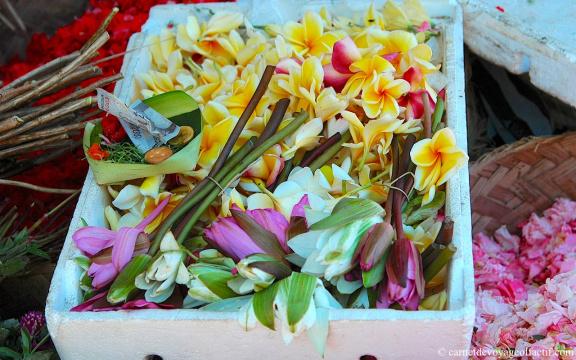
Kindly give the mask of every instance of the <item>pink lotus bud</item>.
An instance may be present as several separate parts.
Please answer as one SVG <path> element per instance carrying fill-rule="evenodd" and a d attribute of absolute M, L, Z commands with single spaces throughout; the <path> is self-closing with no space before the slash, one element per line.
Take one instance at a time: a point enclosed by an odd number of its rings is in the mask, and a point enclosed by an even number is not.
<path fill-rule="evenodd" d="M 324 85 L 327 87 L 333 87 L 336 92 L 341 92 L 351 75 L 349 74 L 341 73 L 335 70 L 332 64 L 327 64 L 323 66 L 324 74 Z"/>
<path fill-rule="evenodd" d="M 345 38 L 336 42 L 333 47 L 332 61 L 332 65 L 335 70 L 341 73 L 346 74 L 350 74 L 351 72 L 349 68 L 352 63 L 360 59 L 361 57 L 360 51 L 354 42 L 350 37 L 345 37 Z"/>
<path fill-rule="evenodd" d="M 392 243 L 394 236 L 394 229 L 389 223 L 383 222 L 374 225 L 364 234 L 356 251 L 355 258 L 360 257 L 360 268 L 364 271 L 369 271 L 383 256 Z"/>
<path fill-rule="evenodd" d="M 386 264 L 386 273 L 388 278 L 385 286 L 383 287 L 376 305 L 381 308 L 387 308 L 394 303 L 398 303 L 404 310 L 417 310 L 420 301 L 424 295 L 424 281 L 421 256 L 414 244 L 408 238 L 399 238 L 393 245 L 390 255 Z"/>

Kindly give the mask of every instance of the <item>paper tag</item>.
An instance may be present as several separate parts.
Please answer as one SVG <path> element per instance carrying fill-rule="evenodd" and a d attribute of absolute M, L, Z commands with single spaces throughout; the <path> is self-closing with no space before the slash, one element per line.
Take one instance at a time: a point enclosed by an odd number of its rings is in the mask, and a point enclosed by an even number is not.
<path fill-rule="evenodd" d="M 171 139 L 178 135 L 180 130 L 178 126 L 170 121 L 146 104 L 139 100 L 130 107 L 129 107 L 114 95 L 100 88 L 97 89 L 98 105 L 100 109 L 117 117 L 133 143 L 143 154 L 154 147 L 161 146 Z"/>

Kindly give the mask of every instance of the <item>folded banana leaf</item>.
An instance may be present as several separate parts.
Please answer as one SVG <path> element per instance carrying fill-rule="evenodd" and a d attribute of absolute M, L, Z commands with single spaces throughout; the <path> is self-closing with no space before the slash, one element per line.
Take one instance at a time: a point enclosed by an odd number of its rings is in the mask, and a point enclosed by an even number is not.
<path fill-rule="evenodd" d="M 97 131 L 97 125 L 90 123 L 86 124 L 83 140 L 83 145 L 87 160 L 94 174 L 97 183 L 101 185 L 158 175 L 186 172 L 194 169 L 198 161 L 202 127 L 202 116 L 197 103 L 183 91 L 170 91 L 142 101 L 178 126 L 191 126 L 194 130 L 194 136 L 190 142 L 163 162 L 156 164 L 136 164 L 116 163 L 104 160 L 95 160 L 88 156 L 87 152 L 91 144 L 92 132 Z"/>

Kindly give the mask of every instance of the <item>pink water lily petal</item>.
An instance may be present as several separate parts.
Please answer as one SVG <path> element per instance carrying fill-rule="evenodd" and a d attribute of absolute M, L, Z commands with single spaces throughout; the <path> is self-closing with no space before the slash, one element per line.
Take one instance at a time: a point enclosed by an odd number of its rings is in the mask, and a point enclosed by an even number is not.
<path fill-rule="evenodd" d="M 78 249 L 82 250 L 87 254 L 91 256 L 108 247 L 112 246 L 115 238 L 115 232 L 104 228 L 92 226 L 87 226 L 79 229 L 74 233 L 72 237 Z"/>
<path fill-rule="evenodd" d="M 210 226 L 209 228 L 205 229 L 204 234 L 207 240 L 224 252 L 227 255 L 238 261 L 247 256 L 257 253 L 261 253 L 264 251 L 255 244 L 253 240 L 244 232 L 232 217 L 221 217 Z"/>
<path fill-rule="evenodd" d="M 83 303 L 76 306 L 71 309 L 70 310 L 70 311 L 75 312 L 92 311 L 94 308 L 94 304 L 99 300 L 105 297 L 106 296 L 106 292 L 104 291 L 94 296 Z"/>
<path fill-rule="evenodd" d="M 349 78 L 350 78 L 351 74 L 341 73 L 335 70 L 332 64 L 327 64 L 323 66 L 324 74 L 324 85 L 327 87 L 332 87 L 336 92 L 341 92 Z"/>
<path fill-rule="evenodd" d="M 158 216 L 167 205 L 170 201 L 171 195 L 169 195 L 145 218 L 135 227 L 143 230 L 147 226 Z"/>
<path fill-rule="evenodd" d="M 305 207 L 310 205 L 309 198 L 308 200 L 308 195 L 304 195 L 300 200 L 293 208 L 291 213 L 291 217 L 305 217 Z"/>
<path fill-rule="evenodd" d="M 273 233 L 277 238 L 284 251 L 291 252 L 287 244 L 287 231 L 289 224 L 285 217 L 279 212 L 275 210 L 271 209 L 256 209 L 254 210 L 248 210 L 246 213 L 251 217 L 261 226 L 267 230 Z"/>
<path fill-rule="evenodd" d="M 333 47 L 333 52 L 331 62 L 334 69 L 339 72 L 345 74 L 350 74 L 352 73 L 349 68 L 352 63 L 360 59 L 361 57 L 360 51 L 352 39 L 348 36 L 336 42 Z"/>
<path fill-rule="evenodd" d="M 117 237 L 112 250 L 112 263 L 119 273 L 124 267 L 132 258 L 134 254 L 135 246 L 138 236 L 143 231 L 138 228 L 120 228 L 117 232 Z"/>
<path fill-rule="evenodd" d="M 112 263 L 106 264 L 102 264 L 92 263 L 88 269 L 87 274 L 92 277 L 92 286 L 97 289 L 101 288 L 113 281 L 116 276 L 117 276 L 118 272 Z"/>

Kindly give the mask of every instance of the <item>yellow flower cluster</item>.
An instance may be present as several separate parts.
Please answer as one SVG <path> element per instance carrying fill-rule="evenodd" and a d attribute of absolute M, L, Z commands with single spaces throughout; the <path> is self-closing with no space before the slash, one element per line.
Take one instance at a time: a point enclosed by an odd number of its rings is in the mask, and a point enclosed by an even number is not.
<path fill-rule="evenodd" d="M 246 196 L 264 191 L 262 187 L 273 185 L 286 160 L 297 159 L 335 133 L 350 131 L 351 139 L 322 172 L 331 196 L 342 196 L 351 190 L 378 200 L 384 200 L 392 183 L 390 146 L 393 137 L 415 132 L 421 137 L 423 111 L 422 94 L 427 94 L 433 107 L 437 99 L 437 90 L 427 80 L 426 76 L 439 70 L 440 64 L 433 62 L 433 48 L 426 42 L 430 37 L 430 20 L 418 0 L 406 0 L 401 7 L 390 0 L 380 9 L 370 5 L 360 22 L 341 16 L 333 16 L 324 8 L 319 13 L 307 11 L 299 21 L 255 27 L 241 13 L 217 12 L 204 22 L 192 14 L 185 23 L 148 37 L 151 69 L 137 77 L 141 97 L 145 98 L 172 90 L 184 90 L 198 102 L 202 110 L 204 122 L 198 167 L 187 174 L 196 181 L 208 173 L 253 94 L 266 65 L 276 65 L 276 70 L 268 89 L 241 135 L 241 142 L 262 132 L 277 101 L 283 97 L 291 100 L 282 127 L 292 118 L 294 113 L 304 109 L 311 118 L 296 132 L 271 149 L 244 174 L 233 198 L 240 207 L 246 206 Z M 444 182 L 451 173 L 465 162 L 465 154 L 456 148 L 449 129 L 444 129 L 429 139 L 422 139 L 412 151 L 413 162 L 417 165 L 415 188 L 427 194 L 424 201 L 433 199 L 435 189 Z M 333 185 L 335 168 L 338 174 L 338 186 Z"/>

